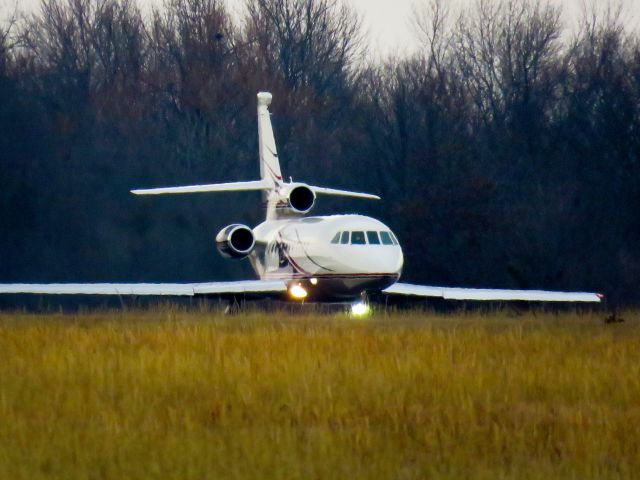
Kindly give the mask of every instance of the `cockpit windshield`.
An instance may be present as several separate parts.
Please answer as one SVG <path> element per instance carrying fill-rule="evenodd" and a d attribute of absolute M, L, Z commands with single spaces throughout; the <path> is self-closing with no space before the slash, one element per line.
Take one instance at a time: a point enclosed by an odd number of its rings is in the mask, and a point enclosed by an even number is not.
<path fill-rule="evenodd" d="M 343 231 L 335 234 L 330 243 L 335 244 L 350 245 L 398 245 L 398 241 L 393 233 L 389 231 L 355 231 L 351 232 L 347 231 Z"/>
<path fill-rule="evenodd" d="M 355 231 L 351 233 L 351 244 L 354 245 L 363 245 L 367 243 L 365 237 L 365 233 L 362 231 Z"/>
<path fill-rule="evenodd" d="M 384 231 L 380 233 L 380 235 L 382 242 L 383 245 L 393 245 L 393 242 L 390 232 L 388 232 Z"/>
<path fill-rule="evenodd" d="M 375 245 L 379 245 L 380 243 L 380 239 L 377 231 L 367 231 L 367 239 L 369 244 Z"/>

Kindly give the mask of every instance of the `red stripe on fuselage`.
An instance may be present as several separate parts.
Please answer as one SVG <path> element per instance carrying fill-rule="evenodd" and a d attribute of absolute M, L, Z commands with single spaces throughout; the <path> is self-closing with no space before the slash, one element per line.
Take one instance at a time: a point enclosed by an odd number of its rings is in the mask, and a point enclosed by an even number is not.
<path fill-rule="evenodd" d="M 292 279 L 305 279 L 316 278 L 320 279 L 327 278 L 335 279 L 342 278 L 369 278 L 392 277 L 399 277 L 399 274 L 395 273 L 346 273 L 324 274 L 308 274 L 310 273 L 302 274 L 276 273 L 266 273 L 263 278 Z"/>

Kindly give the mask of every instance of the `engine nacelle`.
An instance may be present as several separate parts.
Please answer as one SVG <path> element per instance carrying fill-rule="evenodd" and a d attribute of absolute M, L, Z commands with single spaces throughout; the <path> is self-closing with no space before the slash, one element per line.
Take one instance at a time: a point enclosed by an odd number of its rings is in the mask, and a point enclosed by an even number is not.
<path fill-rule="evenodd" d="M 292 212 L 296 214 L 307 214 L 314 206 L 316 198 L 314 191 L 307 185 L 300 183 L 294 183 L 287 185 L 287 190 L 283 192 L 287 203 L 287 208 Z"/>
<path fill-rule="evenodd" d="M 245 225 L 239 224 L 232 224 L 222 229 L 216 236 L 216 241 L 218 250 L 223 257 L 238 259 L 244 258 L 251 253 L 255 245 L 255 238 L 251 229 Z"/>

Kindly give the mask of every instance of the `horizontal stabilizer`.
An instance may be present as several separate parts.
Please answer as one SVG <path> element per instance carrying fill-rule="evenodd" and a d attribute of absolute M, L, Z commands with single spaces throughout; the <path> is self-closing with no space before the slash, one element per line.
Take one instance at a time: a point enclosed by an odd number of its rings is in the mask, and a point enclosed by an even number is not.
<path fill-rule="evenodd" d="M 344 196 L 360 198 L 367 199 L 380 200 L 380 197 L 376 195 L 365 193 L 355 192 L 343 190 L 321 187 L 314 186 L 310 186 L 311 190 L 317 194 L 333 195 L 338 196 Z"/>
<path fill-rule="evenodd" d="M 448 300 L 498 301 L 528 301 L 551 302 L 589 302 L 600 303 L 603 297 L 601 294 L 585 292 L 564 292 L 529 290 L 488 289 L 458 288 L 427 286 L 400 283 L 396 283 L 382 292 L 391 294 L 441 298 Z"/>
<path fill-rule="evenodd" d="M 263 180 L 250 181 L 200 185 L 172 187 L 167 187 L 147 189 L 139 189 L 131 190 L 131 193 L 138 195 L 182 194 L 189 193 L 219 192 L 238 191 L 267 190 L 274 187 L 271 184 Z"/>

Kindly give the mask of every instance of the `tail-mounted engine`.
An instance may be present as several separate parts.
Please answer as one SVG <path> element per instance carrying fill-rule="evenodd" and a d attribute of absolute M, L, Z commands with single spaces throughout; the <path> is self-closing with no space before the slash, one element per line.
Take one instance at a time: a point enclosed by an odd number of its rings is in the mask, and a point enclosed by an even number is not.
<path fill-rule="evenodd" d="M 288 184 L 285 184 L 284 188 L 279 192 L 280 199 L 279 204 L 279 209 L 283 209 L 294 214 L 306 214 L 310 212 L 314 206 L 316 198 L 314 191 L 307 185 L 300 183 L 292 183 Z"/>
<path fill-rule="evenodd" d="M 216 241 L 218 250 L 223 257 L 228 258 L 240 259 L 245 257 L 251 253 L 255 245 L 255 239 L 252 230 L 247 226 L 239 224 L 233 224 L 222 229 L 216 236 Z"/>

